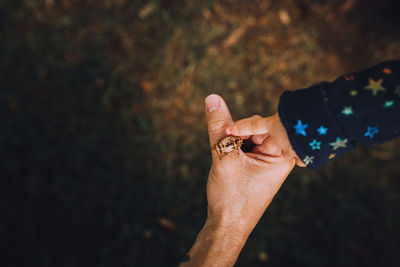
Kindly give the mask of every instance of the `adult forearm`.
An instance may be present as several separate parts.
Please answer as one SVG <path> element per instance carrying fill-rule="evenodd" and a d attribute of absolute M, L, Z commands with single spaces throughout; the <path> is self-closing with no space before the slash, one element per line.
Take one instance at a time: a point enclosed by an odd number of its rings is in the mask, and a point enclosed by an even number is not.
<path fill-rule="evenodd" d="M 208 221 L 206 223 L 198 235 L 196 240 L 193 246 L 182 262 L 180 266 L 184 267 L 195 266 L 218 266 L 222 267 L 227 266 L 233 266 L 248 237 L 248 233 L 241 233 L 234 228 L 225 228 L 211 225 Z"/>

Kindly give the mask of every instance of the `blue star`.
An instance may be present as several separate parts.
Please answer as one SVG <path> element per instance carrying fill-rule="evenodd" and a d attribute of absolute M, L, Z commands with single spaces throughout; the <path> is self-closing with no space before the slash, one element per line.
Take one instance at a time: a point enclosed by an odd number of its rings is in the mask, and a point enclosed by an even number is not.
<path fill-rule="evenodd" d="M 312 150 L 316 150 L 316 149 L 320 150 L 320 148 L 321 142 L 318 142 L 318 141 L 314 139 L 313 141 L 308 144 L 311 146 Z"/>
<path fill-rule="evenodd" d="M 366 138 L 367 136 L 370 137 L 371 139 L 373 138 L 375 134 L 379 132 L 378 126 L 373 127 L 369 127 L 368 125 L 367 130 L 367 131 L 364 135 Z"/>
<path fill-rule="evenodd" d="M 326 128 L 322 126 L 320 126 L 317 130 L 320 135 L 326 135 L 328 128 Z"/>
<path fill-rule="evenodd" d="M 294 127 L 296 131 L 296 135 L 299 134 L 303 135 L 304 136 L 308 135 L 307 134 L 305 130 L 308 126 L 308 124 L 304 124 L 300 121 L 302 120 L 298 120 L 297 126 L 296 124 Z"/>

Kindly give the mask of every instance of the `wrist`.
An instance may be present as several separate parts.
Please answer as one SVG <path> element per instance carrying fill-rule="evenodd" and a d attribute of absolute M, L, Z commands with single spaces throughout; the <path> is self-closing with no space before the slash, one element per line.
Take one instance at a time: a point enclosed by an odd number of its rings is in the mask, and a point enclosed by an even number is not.
<path fill-rule="evenodd" d="M 253 224 L 230 218 L 223 218 L 222 216 L 218 218 L 212 216 L 208 216 L 205 225 L 203 226 L 203 230 L 208 233 L 211 233 L 214 238 L 218 238 L 223 237 L 229 239 L 235 240 L 239 243 L 243 243 L 243 245 L 254 228 Z"/>
<path fill-rule="evenodd" d="M 228 229 L 222 226 L 216 225 L 208 219 L 199 233 L 193 246 L 187 255 L 188 259 L 179 266 L 233 266 L 248 237 L 234 232 L 233 229 Z"/>
<path fill-rule="evenodd" d="M 302 167 L 306 167 L 306 166 L 302 161 L 293 148 L 291 143 L 289 139 L 288 133 L 284 125 L 278 112 L 274 115 L 276 119 L 276 120 L 282 136 L 283 136 L 283 140 L 282 143 L 285 144 L 286 144 L 285 154 L 289 156 L 289 158 L 294 158 L 297 166 Z"/>

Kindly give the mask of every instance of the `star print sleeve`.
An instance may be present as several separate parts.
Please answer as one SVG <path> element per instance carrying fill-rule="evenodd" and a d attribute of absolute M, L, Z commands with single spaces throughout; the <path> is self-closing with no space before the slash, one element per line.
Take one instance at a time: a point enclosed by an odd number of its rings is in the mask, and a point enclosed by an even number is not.
<path fill-rule="evenodd" d="M 360 72 L 346 74 L 331 82 L 322 82 L 305 89 L 293 91 L 285 91 L 281 96 L 278 110 L 281 120 L 287 131 L 291 143 L 297 154 L 310 169 L 316 170 L 328 162 L 354 149 L 357 144 L 368 146 L 383 143 L 400 135 L 400 61 L 389 61 L 377 65 Z"/>

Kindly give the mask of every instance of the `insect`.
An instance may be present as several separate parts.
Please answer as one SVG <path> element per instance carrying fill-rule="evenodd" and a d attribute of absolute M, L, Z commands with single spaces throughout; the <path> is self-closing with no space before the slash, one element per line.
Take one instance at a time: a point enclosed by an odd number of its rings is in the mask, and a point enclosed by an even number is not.
<path fill-rule="evenodd" d="M 240 148 L 243 143 L 243 141 L 240 137 L 234 136 L 228 136 L 221 139 L 215 144 L 212 146 L 212 150 L 215 150 L 220 159 L 225 155 L 237 149 L 238 153 Z"/>

